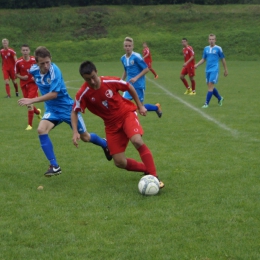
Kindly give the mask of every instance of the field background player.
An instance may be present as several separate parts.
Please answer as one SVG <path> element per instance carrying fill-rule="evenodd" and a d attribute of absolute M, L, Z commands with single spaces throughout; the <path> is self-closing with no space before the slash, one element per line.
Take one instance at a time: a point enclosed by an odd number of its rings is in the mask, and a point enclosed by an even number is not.
<path fill-rule="evenodd" d="M 134 46 L 134 42 L 132 38 L 128 37 L 127 36 L 124 40 L 124 49 L 126 53 L 126 54 L 121 57 L 121 61 L 123 65 L 124 68 L 124 72 L 121 79 L 125 80 L 131 84 L 132 84 L 135 89 L 142 104 L 144 103 L 145 91 L 146 88 L 145 75 L 148 71 L 149 73 L 149 69 L 147 65 L 140 54 L 133 51 Z M 159 103 L 158 103 L 154 105 L 152 104 L 146 104 L 144 105 L 148 112 L 149 111 L 154 111 L 158 115 L 159 119 L 162 115 L 161 107 Z M 127 99 L 132 100 L 133 98 L 129 92 L 125 91 L 122 96 Z"/>
<path fill-rule="evenodd" d="M 152 67 L 152 58 L 150 50 L 146 42 L 143 42 L 143 58 L 149 69 L 153 74 L 155 79 L 159 78 L 158 77 L 158 75 Z"/>
<path fill-rule="evenodd" d="M 15 67 L 16 77 L 20 79 L 20 85 L 23 95 L 24 98 L 34 98 L 38 96 L 38 87 L 35 82 L 33 76 L 29 73 L 29 69 L 30 69 L 32 65 L 36 63 L 34 56 L 30 56 L 30 49 L 28 45 L 25 44 L 21 46 L 21 50 L 22 56 L 16 62 Z M 41 114 L 41 110 L 36 108 L 33 104 L 29 104 L 31 105 L 27 105 L 28 113 L 28 125 L 26 129 L 24 130 L 31 130 L 32 128 L 33 118 L 35 113 L 37 115 L 39 120 L 42 118 Z"/>
<path fill-rule="evenodd" d="M 184 94 L 192 95 L 196 95 L 195 85 L 194 75 L 195 77 L 195 67 L 194 69 L 195 61 L 195 57 L 194 59 L 195 54 L 192 47 L 189 45 L 188 44 L 187 38 L 183 38 L 182 41 L 183 50 L 182 50 L 184 57 L 185 64 L 184 62 L 183 67 L 183 68 L 180 75 L 180 79 L 181 79 L 186 88 L 186 92 Z M 186 75 L 189 75 L 190 80 L 191 84 L 191 88 L 189 85 L 186 79 L 185 78 Z"/>
<path fill-rule="evenodd" d="M 16 79 L 15 72 L 15 63 L 17 59 L 16 54 L 16 52 L 11 48 L 9 48 L 9 43 L 8 39 L 3 39 L 2 41 L 3 49 L 0 50 L 1 54 L 2 62 L 2 68 L 3 76 L 5 83 L 5 87 L 7 95 L 6 98 L 10 98 L 11 96 L 10 86 L 9 79 L 11 79 L 13 83 L 15 90 L 17 98 L 19 95 L 18 89 L 18 85 L 15 80 Z"/>

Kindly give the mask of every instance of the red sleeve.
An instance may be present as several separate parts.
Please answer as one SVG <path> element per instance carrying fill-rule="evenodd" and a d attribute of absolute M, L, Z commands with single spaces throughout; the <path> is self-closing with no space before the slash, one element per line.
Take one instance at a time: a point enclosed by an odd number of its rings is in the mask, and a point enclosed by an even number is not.
<path fill-rule="evenodd" d="M 84 95 L 85 93 L 89 88 L 86 83 L 84 83 L 76 94 L 75 100 L 73 106 L 73 111 L 78 112 L 86 113 L 85 112 L 86 104 L 86 100 L 84 99 Z"/>

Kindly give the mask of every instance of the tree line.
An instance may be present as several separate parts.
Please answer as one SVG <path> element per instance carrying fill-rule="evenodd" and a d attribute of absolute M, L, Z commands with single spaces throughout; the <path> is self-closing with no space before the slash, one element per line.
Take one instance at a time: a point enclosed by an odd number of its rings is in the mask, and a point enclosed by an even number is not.
<path fill-rule="evenodd" d="M 155 5 L 176 4 L 183 4 L 187 3 L 205 5 L 213 5 L 236 4 L 260 4 L 258 0 L 44 0 L 46 1 L 38 0 L 0 0 L 0 8 L 3 9 L 3 8 L 12 9 L 38 8 L 57 7 L 65 5 L 74 7 L 77 6 L 101 5 Z"/>

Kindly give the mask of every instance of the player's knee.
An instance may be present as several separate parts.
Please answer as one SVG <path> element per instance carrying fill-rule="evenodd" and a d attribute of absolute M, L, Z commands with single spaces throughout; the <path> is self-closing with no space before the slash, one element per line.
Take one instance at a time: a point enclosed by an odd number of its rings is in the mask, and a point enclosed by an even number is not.
<path fill-rule="evenodd" d="M 124 168 L 123 169 L 127 166 L 126 165 L 123 160 L 118 160 L 114 159 L 114 163 L 116 167 L 120 168 Z"/>
<path fill-rule="evenodd" d="M 180 75 L 180 79 L 183 80 L 184 79 L 184 75 Z"/>
<path fill-rule="evenodd" d="M 81 140 L 85 142 L 89 142 L 91 138 L 90 134 L 88 132 L 84 132 L 86 133 L 80 134 L 80 136 Z"/>
<path fill-rule="evenodd" d="M 27 109 L 29 110 L 33 110 L 33 105 L 27 105 Z"/>
<path fill-rule="evenodd" d="M 139 149 L 144 143 L 141 137 L 139 138 L 135 138 L 131 140 L 132 143 L 136 149 Z"/>

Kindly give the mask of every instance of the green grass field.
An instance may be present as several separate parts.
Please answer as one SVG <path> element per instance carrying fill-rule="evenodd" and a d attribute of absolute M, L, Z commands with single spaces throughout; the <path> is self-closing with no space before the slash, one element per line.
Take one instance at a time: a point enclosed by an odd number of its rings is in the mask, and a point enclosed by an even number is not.
<path fill-rule="evenodd" d="M 145 130 L 144 139 L 153 153 L 159 176 L 164 181 L 166 186 L 157 196 L 147 197 L 140 195 L 137 188 L 140 174 L 117 169 L 113 164 L 105 159 L 103 152 L 99 147 L 81 142 L 77 150 L 72 144 L 72 132 L 64 123 L 50 133 L 58 160 L 63 172 L 60 176 L 49 178 L 42 176 L 48 167 L 48 162 L 40 148 L 37 132 L 37 120 L 35 116 L 33 131 L 25 131 L 27 124 L 27 115 L 26 108 L 17 106 L 17 98 L 4 99 L 5 94 L 2 77 L 1 83 L 0 140 L 1 175 L 0 188 L 0 260 L 64 259 L 159 260 L 255 260 L 260 259 L 260 210 L 259 145 L 260 141 L 257 88 L 258 62 L 228 62 L 229 76 L 224 78 L 222 70 L 217 88 L 225 100 L 223 106 L 219 107 L 214 97 L 208 109 L 202 110 L 207 88 L 204 77 L 204 65 L 199 68 L 196 76 L 197 96 L 183 96 L 185 90 L 179 78 L 182 62 L 154 62 L 154 67 L 160 78 L 155 81 L 149 72 L 147 76 L 146 103 L 161 102 L 164 116 L 159 120 L 155 113 L 149 113 L 147 117 L 139 117 Z M 78 73 L 79 63 L 58 63 L 63 72 L 70 94 L 74 96 L 82 81 Z M 100 75 L 122 76 L 121 62 L 96 63 Z M 87 112 L 84 116 L 88 131 L 104 136 L 103 121 Z M 128 157 L 139 159 L 137 152 L 130 143 L 126 152 Z M 39 185 L 43 186 L 44 190 L 36 190 Z M 43 109 L 43 104 L 37 104 L 39 108 Z"/>

